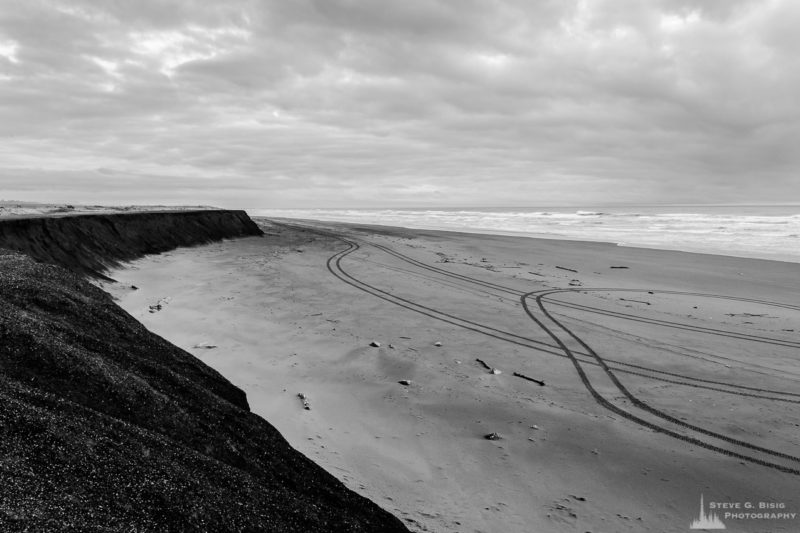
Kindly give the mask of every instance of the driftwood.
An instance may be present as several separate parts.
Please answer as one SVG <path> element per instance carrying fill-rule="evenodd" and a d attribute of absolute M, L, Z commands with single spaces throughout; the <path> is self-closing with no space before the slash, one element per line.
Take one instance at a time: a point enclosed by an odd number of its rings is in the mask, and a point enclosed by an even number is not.
<path fill-rule="evenodd" d="M 492 367 L 490 366 L 484 361 L 482 359 L 476 358 L 476 361 L 480 364 L 486 369 L 491 371 L 492 369 Z"/>
<path fill-rule="evenodd" d="M 300 398 L 302 402 L 303 406 L 305 410 L 309 410 L 311 409 L 310 404 L 307 397 L 304 393 L 298 393 L 298 398 Z"/>
<path fill-rule="evenodd" d="M 651 303 L 646 301 L 637 300 L 631 299 L 619 298 L 620 301 L 624 301 L 631 302 L 640 303 L 648 305 L 651 305 Z"/>
<path fill-rule="evenodd" d="M 574 269 L 564 267 L 560 266 L 555 266 L 556 269 L 558 269 L 573 272 L 573 273 L 577 273 L 578 271 Z"/>
<path fill-rule="evenodd" d="M 541 386 L 545 386 L 545 382 L 541 380 L 538 380 L 517 372 L 514 372 L 513 375 L 532 382 L 536 383 Z"/>

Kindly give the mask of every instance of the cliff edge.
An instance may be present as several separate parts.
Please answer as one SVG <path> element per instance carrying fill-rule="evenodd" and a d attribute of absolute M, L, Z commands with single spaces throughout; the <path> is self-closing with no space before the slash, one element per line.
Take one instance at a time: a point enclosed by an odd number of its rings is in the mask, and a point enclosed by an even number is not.
<path fill-rule="evenodd" d="M 0 530 L 78 532 L 104 531 L 403 532 L 407 528 L 395 517 L 350 490 L 287 443 L 274 427 L 249 411 L 245 394 L 209 366 L 149 331 L 115 304 L 110 296 L 78 274 L 12 251 L 0 251 Z M 252 228 L 234 212 L 206 217 L 194 214 L 179 222 L 169 214 L 136 216 L 128 227 L 118 216 L 30 220 L 25 227 L 36 238 L 26 243 L 26 233 L 11 234 L 5 221 L 0 224 L 5 246 L 11 241 L 40 259 L 65 263 L 76 271 L 98 274 L 101 266 L 149 251 L 161 250 L 170 243 L 196 244 L 210 239 L 202 230 L 208 226 L 227 238 L 238 226 L 243 234 L 251 234 Z M 195 228 L 192 236 L 172 234 L 176 227 Z M 74 259 L 63 255 L 76 250 Z"/>
<path fill-rule="evenodd" d="M 105 269 L 147 254 L 159 253 L 179 247 L 203 244 L 223 239 L 262 235 L 261 231 L 244 211 L 220 210 L 201 210 L 197 211 L 172 211 L 74 215 L 0 219 L 0 247 L 22 252 L 39 261 L 59 265 L 79 273 L 101 278 Z"/>

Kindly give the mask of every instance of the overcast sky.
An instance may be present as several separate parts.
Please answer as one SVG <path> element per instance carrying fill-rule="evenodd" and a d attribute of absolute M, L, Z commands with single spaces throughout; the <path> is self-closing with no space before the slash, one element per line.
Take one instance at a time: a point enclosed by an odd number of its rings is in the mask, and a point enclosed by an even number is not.
<path fill-rule="evenodd" d="M 272 0 L 0 0 L 0 198 L 88 203 L 197 203 L 236 207 L 467 206 L 800 202 L 800 1 L 700 0 Z"/>

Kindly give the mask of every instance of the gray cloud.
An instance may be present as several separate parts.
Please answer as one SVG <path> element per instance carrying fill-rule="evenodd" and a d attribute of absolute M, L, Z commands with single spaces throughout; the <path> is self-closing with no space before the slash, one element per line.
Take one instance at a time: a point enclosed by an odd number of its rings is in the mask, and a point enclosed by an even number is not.
<path fill-rule="evenodd" d="M 716 0 L 618 0 L 529 2 L 522 0 L 417 1 L 331 0 L 201 2 L 197 0 L 110 2 L 52 0 L 18 3 L 0 0 L 0 190 L 3 196 L 56 200 L 201 202 L 251 207 L 520 204 L 634 202 L 779 202 L 796 197 L 800 118 L 795 96 L 800 92 L 799 41 L 792 23 L 800 18 L 800 4 L 786 1 Z"/>

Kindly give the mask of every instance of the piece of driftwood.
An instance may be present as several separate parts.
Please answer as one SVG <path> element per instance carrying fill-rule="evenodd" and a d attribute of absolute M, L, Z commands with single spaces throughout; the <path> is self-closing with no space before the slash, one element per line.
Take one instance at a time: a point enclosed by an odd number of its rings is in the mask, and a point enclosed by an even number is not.
<path fill-rule="evenodd" d="M 536 379 L 514 371 L 513 375 L 521 378 L 538 384 L 541 386 L 545 386 L 545 382 L 541 380 Z"/>
<path fill-rule="evenodd" d="M 482 359 L 476 358 L 476 361 L 480 364 L 486 369 L 491 371 L 492 369 L 492 367 L 490 366 L 484 361 Z"/>
<path fill-rule="evenodd" d="M 650 302 L 632 299 L 619 298 L 620 301 L 624 301 L 631 302 L 639 303 L 648 305 L 652 305 L 651 304 Z"/>
<path fill-rule="evenodd" d="M 296 396 L 301 399 L 303 406 L 305 410 L 309 410 L 311 409 L 310 404 L 308 398 L 305 394 L 301 392 Z"/>

